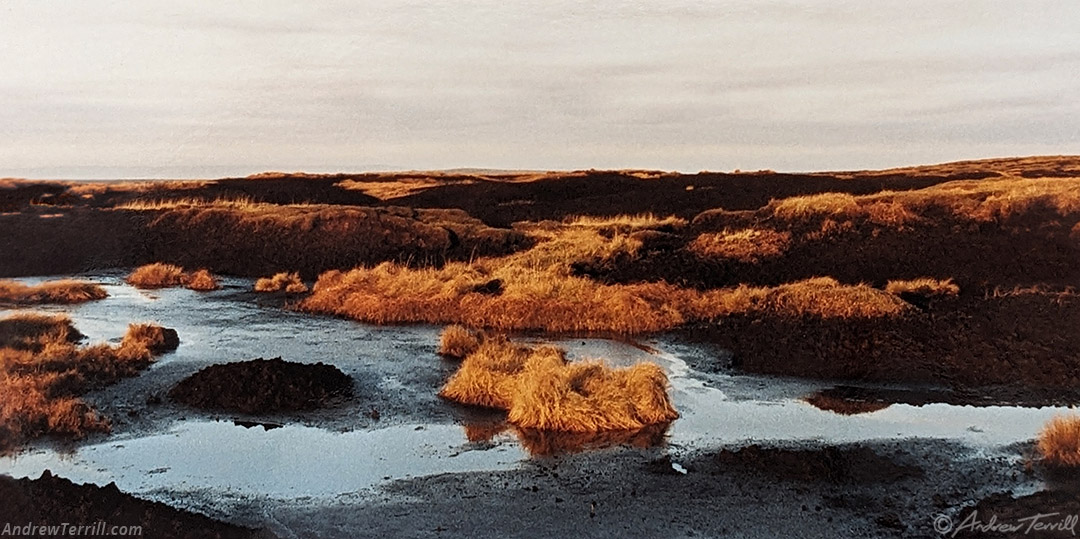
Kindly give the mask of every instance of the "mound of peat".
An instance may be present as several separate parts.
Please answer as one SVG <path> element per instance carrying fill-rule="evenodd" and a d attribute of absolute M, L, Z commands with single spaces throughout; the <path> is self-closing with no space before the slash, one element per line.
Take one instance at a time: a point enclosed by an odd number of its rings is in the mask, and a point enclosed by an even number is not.
<path fill-rule="evenodd" d="M 311 364 L 287 362 L 279 358 L 267 360 L 262 358 L 241 362 L 213 365 L 199 371 L 178 383 L 168 394 L 170 399 L 200 409 L 229 411 L 250 414 L 311 410 L 330 405 L 334 400 L 352 396 L 353 379 L 335 367 L 321 363 Z"/>
<path fill-rule="evenodd" d="M 178 510 L 161 503 L 142 500 L 121 492 L 114 483 L 101 487 L 91 484 L 77 485 L 66 479 L 54 476 L 47 469 L 38 480 L 16 479 L 0 475 L 0 499 L 5 500 L 0 506 L 0 522 L 11 527 L 12 535 L 57 536 L 76 535 L 77 526 L 105 525 L 103 529 L 82 529 L 80 535 L 120 533 L 125 530 L 131 535 L 160 538 L 239 538 L 264 536 L 257 531 L 220 522 L 205 516 Z M 24 529 L 27 525 L 36 526 L 33 531 Z M 142 527 L 140 533 L 129 527 Z M 55 527 L 42 530 L 42 525 Z M 129 528 L 113 530 L 113 526 Z M 65 531 L 57 527 L 63 524 Z"/>

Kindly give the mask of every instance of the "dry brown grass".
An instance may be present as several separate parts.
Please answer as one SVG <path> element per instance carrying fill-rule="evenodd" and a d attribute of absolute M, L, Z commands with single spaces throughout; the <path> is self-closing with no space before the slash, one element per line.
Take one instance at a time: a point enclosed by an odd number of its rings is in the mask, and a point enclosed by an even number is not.
<path fill-rule="evenodd" d="M 211 291 L 220 289 L 221 286 L 216 278 L 206 269 L 201 269 L 184 276 L 184 285 L 191 290 L 202 291 Z"/>
<path fill-rule="evenodd" d="M 215 276 L 207 269 L 200 269 L 193 272 L 187 272 L 181 267 L 176 265 L 160 263 L 153 263 L 136 268 L 126 279 L 129 284 L 141 289 L 155 289 L 179 286 L 184 286 L 192 290 L 201 291 L 209 291 L 221 289 L 220 284 Z"/>
<path fill-rule="evenodd" d="M 728 230 L 718 233 L 704 233 L 698 236 L 688 247 L 690 251 L 703 258 L 710 259 L 720 258 L 734 260 L 747 263 L 757 263 L 763 260 L 782 256 L 789 246 L 791 241 L 791 232 L 780 232 L 769 229 L 745 228 L 732 231 Z"/>
<path fill-rule="evenodd" d="M 793 197 L 771 202 L 768 207 L 774 217 L 787 221 L 823 220 L 849 221 L 864 220 L 880 225 L 898 227 L 912 224 L 920 221 L 919 216 L 900 202 L 884 198 L 860 197 L 844 193 L 824 193 L 815 195 Z"/>
<path fill-rule="evenodd" d="M 18 281 L 6 280 L 0 280 L 0 304 L 30 305 L 37 304 L 71 304 L 103 299 L 108 295 L 104 288 L 94 283 L 72 280 L 65 280 L 49 281 L 36 285 L 27 285 Z"/>
<path fill-rule="evenodd" d="M 521 427 L 555 431 L 588 432 L 615 430 L 635 430 L 651 424 L 667 423 L 679 417 L 668 396 L 668 379 L 660 367 L 650 363 L 640 363 L 628 368 L 613 369 L 597 361 L 567 363 L 553 354 L 531 356 L 518 380 L 518 385 L 507 420 Z"/>
<path fill-rule="evenodd" d="M 1053 417 L 1045 426 L 1039 435 L 1037 445 L 1046 462 L 1054 466 L 1067 467 L 1073 467 L 1080 466 L 1080 415 L 1073 414 Z"/>
<path fill-rule="evenodd" d="M 157 263 L 153 263 L 136 268 L 127 278 L 126 281 L 133 286 L 143 289 L 152 289 L 179 286 L 183 284 L 184 280 L 184 268 L 171 264 Z"/>
<path fill-rule="evenodd" d="M 552 347 L 531 348 L 511 342 L 503 336 L 484 340 L 474 352 L 466 356 L 460 367 L 439 392 L 441 397 L 465 404 L 508 410 L 512 405 L 516 391 L 517 379 L 531 356 L 557 356 L 560 360 L 564 360 L 564 353 L 559 349 Z"/>
<path fill-rule="evenodd" d="M 335 314 L 377 324 L 422 322 L 439 324 L 454 323 L 470 327 L 503 330 L 542 330 L 562 332 L 608 332 L 631 334 L 667 330 L 689 322 L 714 320 L 725 316 L 756 313 L 788 316 L 859 317 L 898 316 L 910 306 L 893 295 L 862 285 L 843 285 L 829 278 L 809 279 L 772 288 L 743 286 L 701 292 L 660 282 L 629 284 L 605 284 L 573 274 L 574 262 L 631 256 L 640 243 L 620 233 L 606 238 L 587 228 L 533 232 L 548 235 L 531 249 L 499 258 L 483 258 L 470 263 L 451 263 L 439 268 L 410 268 L 393 262 L 346 272 L 332 271 L 320 275 L 311 295 L 298 306 L 305 311 Z"/>
<path fill-rule="evenodd" d="M 77 397 L 93 388 L 113 383 L 120 378 L 132 376 L 147 366 L 155 355 L 176 346 L 175 332 L 152 325 L 132 325 L 119 346 L 103 344 L 81 347 L 76 345 L 79 335 L 67 317 L 36 314 L 15 314 L 0 320 L 0 445 L 0 450 L 7 450 L 29 439 L 47 434 L 77 437 L 108 429 L 108 422 Z"/>
<path fill-rule="evenodd" d="M 578 216 L 566 219 L 566 223 L 571 226 L 598 229 L 613 230 L 625 233 L 643 230 L 662 229 L 681 229 L 687 225 L 687 220 L 675 216 L 659 217 L 650 213 L 633 215 L 621 215 L 610 217 Z"/>
<path fill-rule="evenodd" d="M 523 428 L 572 432 L 625 431 L 669 422 L 679 417 L 669 399 L 667 377 L 659 367 L 650 363 L 641 363 L 628 368 L 612 368 L 598 361 L 567 362 L 564 351 L 550 346 L 532 348 L 515 344 L 503 338 L 487 339 L 472 353 L 466 357 L 461 366 L 440 392 L 440 396 L 462 403 L 508 410 L 508 421 Z"/>
<path fill-rule="evenodd" d="M 450 325 L 441 332 L 438 353 L 443 356 L 453 358 L 463 358 L 475 351 L 480 345 L 481 339 L 481 335 L 462 326 L 458 325 Z"/>
<path fill-rule="evenodd" d="M 289 294 L 298 294 L 307 292 L 308 288 L 304 283 L 298 273 L 280 272 L 272 276 L 261 278 L 256 281 L 254 287 L 255 291 L 260 292 L 275 292 L 284 291 Z"/>
<path fill-rule="evenodd" d="M 953 296 L 957 296 L 960 291 L 959 286 L 953 283 L 952 279 L 941 280 L 932 278 L 922 278 L 911 280 L 896 280 L 888 281 L 885 289 L 888 293 L 900 296 L 903 294 L 909 294 L 925 298 L 929 298 Z"/>
<path fill-rule="evenodd" d="M 829 219 L 840 222 L 865 221 L 884 226 L 901 227 L 943 218 L 954 220 L 983 223 L 990 222 L 1005 222 L 1031 215 L 1040 216 L 1047 212 L 1063 217 L 1076 217 L 1080 212 L 1080 178 L 1041 178 L 1035 179 L 1005 176 L 992 179 L 952 181 L 917 190 L 896 192 L 886 191 L 870 195 L 858 196 L 841 193 L 828 193 L 774 200 L 765 209 L 772 217 L 785 221 L 819 221 Z"/>
<path fill-rule="evenodd" d="M 114 208 L 120 210 L 147 211 L 153 211 L 194 208 L 226 208 L 236 210 L 248 210 L 257 208 L 262 204 L 249 197 L 235 197 L 231 198 L 225 197 L 209 199 L 191 198 L 157 199 L 152 200 L 144 199 L 131 201 L 116 205 Z"/>

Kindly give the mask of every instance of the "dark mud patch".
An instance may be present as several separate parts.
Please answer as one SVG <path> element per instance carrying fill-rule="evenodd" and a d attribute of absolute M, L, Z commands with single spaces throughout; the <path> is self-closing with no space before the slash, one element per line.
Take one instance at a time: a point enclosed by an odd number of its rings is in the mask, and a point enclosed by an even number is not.
<path fill-rule="evenodd" d="M 758 476 L 768 476 L 785 480 L 808 481 L 822 481 L 838 483 L 863 483 L 890 482 L 923 476 L 923 471 L 915 466 L 898 463 L 864 446 L 829 446 L 818 448 L 805 448 L 793 449 L 752 445 L 734 450 L 724 450 L 706 459 L 713 465 L 725 469 L 739 469 Z"/>
<path fill-rule="evenodd" d="M 335 367 L 321 363 L 311 364 L 288 362 L 275 358 L 270 360 L 262 359 L 215 365 L 202 369 L 179 383 L 167 394 L 170 399 L 195 408 L 253 414 L 312 410 L 329 406 L 353 395 L 353 379 Z"/>
<path fill-rule="evenodd" d="M 141 527 L 141 532 L 130 535 L 160 538 L 231 538 L 270 537 L 267 533 L 220 522 L 198 514 L 178 510 L 161 503 L 141 500 L 120 491 L 114 483 L 101 487 L 89 484 L 77 485 L 66 479 L 54 476 L 47 469 L 38 480 L 16 479 L 0 475 L 0 522 L 13 526 L 40 525 L 100 526 L 99 522 L 104 522 L 104 534 L 109 534 L 112 526 Z M 74 533 L 36 529 L 32 535 L 47 536 L 75 535 Z M 90 534 L 84 528 L 82 535 Z"/>
<path fill-rule="evenodd" d="M 1015 498 L 1007 493 L 994 494 L 982 500 L 973 506 L 960 512 L 952 521 L 957 530 L 956 537 L 1011 537 L 1056 538 L 1073 537 L 1078 526 L 1077 519 L 1080 515 L 1080 490 L 1053 490 Z"/>

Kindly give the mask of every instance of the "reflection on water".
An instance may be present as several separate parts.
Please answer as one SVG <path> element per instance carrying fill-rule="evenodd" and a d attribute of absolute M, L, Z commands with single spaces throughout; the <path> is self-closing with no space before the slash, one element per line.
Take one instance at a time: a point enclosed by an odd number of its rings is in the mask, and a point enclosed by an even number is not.
<path fill-rule="evenodd" d="M 160 489 L 184 492 L 199 489 L 235 491 L 282 498 L 302 496 L 329 496 L 369 489 L 383 482 L 442 473 L 511 469 L 525 456 L 518 447 L 505 443 L 482 451 L 469 449 L 460 428 L 454 425 L 406 425 L 341 433 L 298 425 L 287 425 L 272 429 L 248 428 L 225 421 L 180 421 L 164 432 L 141 437 L 84 446 L 64 457 L 52 451 L 37 450 L 0 461 L 0 471 L 18 477 L 36 477 L 45 469 L 74 481 L 104 484 L 115 481 L 124 492 L 149 493 Z"/>
<path fill-rule="evenodd" d="M 505 433 L 512 433 L 522 447 L 532 456 L 548 457 L 609 448 L 617 446 L 625 446 L 645 449 L 664 446 L 670 423 L 651 425 L 635 430 L 621 430 L 594 432 L 565 432 L 536 429 L 521 428 L 505 422 L 489 422 L 467 423 L 464 427 L 466 438 L 472 443 L 491 442 L 497 437 Z"/>
<path fill-rule="evenodd" d="M 833 412 L 842 415 L 855 415 L 875 412 L 889 407 L 890 403 L 861 400 L 854 398 L 846 398 L 842 396 L 834 395 L 827 392 L 829 390 L 821 390 L 813 393 L 804 398 L 805 401 L 818 409 Z"/>

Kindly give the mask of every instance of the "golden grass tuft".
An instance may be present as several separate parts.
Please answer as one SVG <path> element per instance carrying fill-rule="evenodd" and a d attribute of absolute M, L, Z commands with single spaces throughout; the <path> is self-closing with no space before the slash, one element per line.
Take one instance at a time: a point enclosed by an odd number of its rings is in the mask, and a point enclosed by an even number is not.
<path fill-rule="evenodd" d="M 1054 417 L 1045 425 L 1038 437 L 1037 446 L 1046 462 L 1054 466 L 1065 467 L 1073 467 L 1080 466 L 1080 415 L 1073 414 Z"/>
<path fill-rule="evenodd" d="M 179 266 L 161 263 L 153 263 L 136 268 L 126 279 L 129 284 L 138 288 L 145 289 L 152 289 L 179 286 L 184 283 L 184 270 Z"/>
<path fill-rule="evenodd" d="M 616 230 L 623 233 L 660 228 L 679 229 L 687 226 L 687 220 L 676 216 L 659 217 L 650 213 L 633 215 L 620 215 L 611 217 L 577 216 L 567 219 L 566 223 L 571 226 L 598 229 Z"/>
<path fill-rule="evenodd" d="M 131 326 L 120 345 L 99 344 L 83 347 L 75 345 L 80 336 L 66 316 L 53 316 L 30 313 L 19 313 L 0 320 L 0 408 L 0 450 L 8 450 L 28 439 L 44 435 L 83 436 L 88 433 L 108 430 L 108 422 L 77 398 L 90 389 L 113 383 L 121 378 L 132 376 L 147 366 L 155 355 L 176 346 L 175 331 L 148 324 Z"/>
<path fill-rule="evenodd" d="M 36 285 L 28 285 L 14 280 L 0 280 L 0 303 L 20 305 L 49 304 L 71 304 L 103 299 L 108 295 L 104 288 L 98 284 L 73 280 L 63 280 L 49 281 Z"/>
<path fill-rule="evenodd" d="M 173 330 L 154 324 L 141 323 L 143 324 L 131 324 L 121 343 L 121 347 L 139 347 L 146 348 L 151 354 L 155 355 L 176 349 L 179 344 L 177 333 Z"/>
<path fill-rule="evenodd" d="M 844 285 L 830 277 L 818 277 L 781 285 L 777 287 L 752 290 L 762 296 L 758 309 L 786 316 L 817 316 L 823 318 L 842 318 L 840 319 L 895 317 L 909 311 L 910 307 L 906 302 L 892 295 L 864 284 L 856 285 Z"/>
<path fill-rule="evenodd" d="M 843 193 L 823 193 L 813 195 L 790 197 L 771 203 L 773 215 L 788 220 L 795 220 L 820 217 L 853 217 L 860 213 L 859 205 L 854 195 Z"/>
<path fill-rule="evenodd" d="M 298 294 L 307 292 L 308 288 L 303 282 L 298 272 L 290 273 L 284 272 L 280 272 L 270 277 L 259 278 L 255 283 L 254 288 L 255 292 L 278 292 L 283 290 L 289 294 Z"/>
<path fill-rule="evenodd" d="M 945 297 L 958 295 L 960 290 L 959 286 L 953 283 L 952 279 L 941 280 L 932 278 L 920 278 L 911 280 L 894 280 L 888 281 L 885 289 L 888 293 L 900 296 L 903 294 L 909 294 L 925 298 Z"/>
<path fill-rule="evenodd" d="M 904 195 L 887 191 L 873 196 L 856 196 L 844 193 L 825 193 L 813 195 L 793 197 L 772 201 L 769 206 L 773 216 L 785 221 L 830 220 L 842 222 L 849 222 L 863 219 L 882 226 L 901 227 L 920 221 L 920 217 L 904 203 L 896 199 Z"/>
<path fill-rule="evenodd" d="M 201 269 L 184 276 L 184 285 L 189 289 L 199 291 L 211 291 L 220 289 L 221 286 L 216 278 L 206 269 Z"/>
<path fill-rule="evenodd" d="M 515 344 L 502 337 L 485 341 L 466 359 L 440 392 L 440 396 L 457 402 L 507 410 L 509 421 L 522 428 L 570 432 L 626 431 L 671 421 L 679 417 L 669 399 L 667 377 L 659 367 L 650 363 L 641 363 L 628 368 L 612 368 L 598 361 L 567 362 L 564 351 L 556 347 L 544 346 L 533 348 Z"/>
<path fill-rule="evenodd" d="M 703 233 L 687 246 L 691 252 L 703 258 L 710 259 L 730 259 L 747 263 L 757 263 L 763 260 L 782 256 L 787 250 L 791 242 L 791 233 L 765 229 L 746 228 L 733 231 L 725 230 L 719 233 Z"/>
<path fill-rule="evenodd" d="M 481 335 L 462 326 L 458 325 L 450 325 L 441 332 L 438 353 L 443 356 L 453 358 L 463 358 L 475 351 L 480 346 L 481 340 Z"/>
<path fill-rule="evenodd" d="M 546 347 L 535 349 L 513 343 L 504 337 L 485 339 L 474 352 L 466 356 L 458 370 L 448 381 L 440 391 L 439 396 L 459 403 L 507 410 L 511 407 L 517 384 L 517 376 L 522 372 L 528 359 L 534 355 L 543 356 L 554 355 L 561 361 L 565 359 L 562 351 L 552 347 Z"/>
<path fill-rule="evenodd" d="M 640 363 L 629 368 L 613 369 L 597 361 L 567 363 L 550 354 L 530 357 L 519 379 L 507 420 L 521 427 L 555 431 L 584 432 L 639 429 L 647 425 L 669 422 L 679 417 L 669 399 L 667 377 L 659 367 L 650 363 Z"/>
<path fill-rule="evenodd" d="M 125 280 L 130 284 L 141 289 L 155 289 L 179 286 L 184 286 L 192 290 L 201 291 L 211 291 L 221 289 L 220 284 L 215 276 L 207 269 L 202 269 L 192 272 L 185 272 L 184 268 L 176 265 L 161 263 L 153 263 L 136 268 Z"/>

